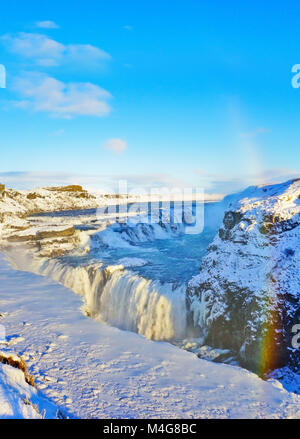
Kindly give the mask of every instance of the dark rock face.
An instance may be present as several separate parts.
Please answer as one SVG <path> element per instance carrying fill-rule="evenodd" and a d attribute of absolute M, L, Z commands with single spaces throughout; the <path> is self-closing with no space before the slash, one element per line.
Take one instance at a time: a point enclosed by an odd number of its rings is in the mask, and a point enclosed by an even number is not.
<path fill-rule="evenodd" d="M 30 193 L 27 195 L 27 199 L 32 200 L 36 199 L 38 197 L 36 193 Z"/>
<path fill-rule="evenodd" d="M 208 345 L 224 349 L 229 349 L 234 352 L 241 365 L 261 375 L 262 375 L 270 369 L 281 367 L 288 363 L 289 353 L 288 349 L 291 345 L 291 339 L 292 323 L 284 306 L 284 301 L 282 301 L 282 308 L 272 312 L 262 306 L 262 301 L 254 297 L 247 289 L 239 288 L 235 285 L 224 285 L 225 295 L 224 300 L 226 304 L 226 312 L 222 315 L 213 320 L 207 332 L 206 342 Z M 263 317 L 264 321 L 260 324 L 257 320 L 258 317 Z M 268 358 L 263 358 L 266 354 L 265 349 L 270 350 L 267 353 Z"/>
<path fill-rule="evenodd" d="M 223 222 L 226 229 L 230 230 L 234 228 L 241 220 L 243 217 L 242 213 L 241 212 L 227 211 L 225 213 Z"/>
<path fill-rule="evenodd" d="M 228 241 L 233 240 L 235 239 L 234 234 L 232 232 L 237 225 L 241 222 L 243 218 L 243 214 L 240 212 L 227 211 L 224 216 L 223 223 L 223 227 L 220 228 L 218 233 L 220 238 L 224 241 Z M 240 234 L 238 243 L 246 244 L 245 237 L 243 234 Z M 245 219 L 245 223 L 250 223 L 250 222 L 246 217 Z"/>
<path fill-rule="evenodd" d="M 289 364 L 300 369 L 300 350 L 292 350 L 293 325 L 300 324 L 300 207 L 299 199 L 300 181 L 262 188 L 251 188 L 251 197 L 247 196 L 229 207 L 224 216 L 223 224 L 203 260 L 199 275 L 191 280 L 188 290 L 188 304 L 194 324 L 200 328 L 206 344 L 218 348 L 229 349 L 235 353 L 242 365 L 262 375 L 269 370 Z"/>
<path fill-rule="evenodd" d="M 43 239 L 61 237 L 69 237 L 74 235 L 75 233 L 75 229 L 73 226 L 62 230 L 53 230 L 41 232 L 38 232 L 36 236 L 38 240 L 39 239 Z"/>

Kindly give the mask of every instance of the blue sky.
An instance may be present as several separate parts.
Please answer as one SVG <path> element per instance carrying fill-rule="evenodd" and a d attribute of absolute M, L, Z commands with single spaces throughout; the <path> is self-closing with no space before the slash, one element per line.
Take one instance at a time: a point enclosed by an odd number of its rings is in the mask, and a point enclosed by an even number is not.
<path fill-rule="evenodd" d="M 300 90 L 291 86 L 292 66 L 300 63 L 299 34 L 300 5 L 296 2 L 267 1 L 261 2 L 178 0 L 126 1 L 32 0 L 12 0 L 1 5 L 2 20 L 0 38 L 0 63 L 6 67 L 8 87 L 0 90 L 0 142 L 2 154 L 0 180 L 19 188 L 47 184 L 78 182 L 91 186 L 108 186 L 118 178 L 128 179 L 130 186 L 185 186 L 204 187 L 207 192 L 229 193 L 251 184 L 284 180 L 299 175 Z"/>

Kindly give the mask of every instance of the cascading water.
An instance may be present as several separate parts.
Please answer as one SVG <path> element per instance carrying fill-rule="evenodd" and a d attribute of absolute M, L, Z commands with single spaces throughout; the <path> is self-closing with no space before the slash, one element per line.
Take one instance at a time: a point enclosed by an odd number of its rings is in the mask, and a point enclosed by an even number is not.
<path fill-rule="evenodd" d="M 82 295 L 84 299 L 84 312 L 91 317 L 108 323 L 121 329 L 133 331 L 153 340 L 169 340 L 183 337 L 186 329 L 185 285 L 176 287 L 172 284 L 163 284 L 158 281 L 153 281 L 140 276 L 119 266 L 112 266 L 104 267 L 99 264 L 73 267 L 56 260 L 41 259 L 36 258 L 29 261 L 27 256 L 26 261 L 21 257 L 11 259 L 17 269 L 28 270 L 49 277 L 71 289 L 76 293 Z"/>
<path fill-rule="evenodd" d="M 88 315 L 122 329 L 136 332 L 150 339 L 157 340 L 170 340 L 181 339 L 187 336 L 186 283 L 199 268 L 199 262 L 214 234 L 214 230 L 205 231 L 200 235 L 183 235 L 183 224 L 139 224 L 132 226 L 117 223 L 90 237 L 90 251 L 84 256 L 79 252 L 54 259 L 37 257 L 28 253 L 16 253 L 10 258 L 16 268 L 50 277 L 84 297 L 84 312 Z M 129 260 L 129 265 L 123 264 L 125 259 Z M 203 318 L 205 318 L 205 309 L 203 309 Z"/>
<path fill-rule="evenodd" d="M 152 281 L 136 275 L 128 271 L 116 270 L 109 278 L 105 284 L 101 294 L 88 301 L 87 306 L 105 321 L 119 328 L 136 332 L 141 334 L 150 339 L 159 340 L 168 340 L 176 338 L 180 338 L 184 335 L 186 327 L 185 288 L 182 286 L 174 289 L 171 283 L 162 285 L 159 281 Z"/>

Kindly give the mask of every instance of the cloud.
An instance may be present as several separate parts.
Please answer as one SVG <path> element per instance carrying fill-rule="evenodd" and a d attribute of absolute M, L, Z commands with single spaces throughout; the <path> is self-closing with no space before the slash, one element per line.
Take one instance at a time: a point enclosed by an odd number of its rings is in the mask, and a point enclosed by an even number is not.
<path fill-rule="evenodd" d="M 76 63 L 82 65 L 85 63 L 90 63 L 95 64 L 111 59 L 110 55 L 104 51 L 94 46 L 87 44 L 72 44 L 66 45 L 54 40 L 43 34 L 33 33 L 27 33 L 21 32 L 14 35 L 3 35 L 0 39 L 9 52 L 27 59 L 32 59 L 37 65 L 44 66 L 57 66 L 63 64 Z"/>
<path fill-rule="evenodd" d="M 44 21 L 40 21 L 35 23 L 36 27 L 46 29 L 58 29 L 59 27 L 55 22 L 48 20 Z"/>
<path fill-rule="evenodd" d="M 81 174 L 62 172 L 0 172 L 0 182 L 15 189 L 32 189 L 35 187 L 56 186 L 74 184 L 79 184 L 88 189 L 100 191 L 101 192 L 112 193 L 118 189 L 118 182 L 121 180 L 126 180 L 128 185 L 128 190 L 134 193 L 142 193 L 144 190 L 149 191 L 156 187 L 158 189 L 163 187 L 174 188 L 186 188 L 191 186 L 185 181 L 168 173 L 130 174 L 117 175 L 109 174 Z M 256 185 L 258 182 L 253 174 L 253 181 L 246 183 L 243 178 L 226 176 L 219 174 L 219 180 L 217 174 L 203 185 L 206 194 L 214 194 L 217 196 L 221 194 L 226 194 L 241 191 L 251 184 Z M 300 170 L 274 168 L 265 171 L 265 184 L 277 183 L 281 183 L 300 176 Z M 198 183 L 196 187 L 201 187 Z"/>
<path fill-rule="evenodd" d="M 140 174 L 129 174 L 131 175 L 126 174 L 117 176 L 119 180 L 126 180 L 130 189 L 134 189 L 137 191 L 142 188 L 149 190 L 155 188 L 160 188 L 165 187 L 172 188 L 176 187 L 183 188 L 189 187 L 186 181 L 180 178 L 175 177 L 171 174 L 167 173 L 144 173 Z"/>
<path fill-rule="evenodd" d="M 62 172 L 0 172 L 0 183 L 4 183 L 9 187 L 16 189 L 31 189 L 38 186 L 40 187 L 66 185 L 73 184 L 80 184 L 87 188 L 96 189 L 103 192 L 112 193 L 118 189 L 118 184 L 120 180 L 126 180 L 130 191 L 138 192 L 142 189 L 147 189 L 163 187 L 186 187 L 185 182 L 173 177 L 169 174 L 126 174 L 122 175 L 102 174 L 81 174 Z"/>
<path fill-rule="evenodd" d="M 77 184 L 96 189 L 101 189 L 103 186 L 103 175 L 97 175 L 81 174 L 62 172 L 43 172 L 22 171 L 18 172 L 0 172 L 0 182 L 4 184 L 8 187 L 20 190 L 25 189 L 32 189 L 38 187 L 60 186 L 64 185 Z"/>
<path fill-rule="evenodd" d="M 14 89 L 20 95 L 21 99 L 14 104 L 20 108 L 29 109 L 35 112 L 45 112 L 55 117 L 64 118 L 72 118 L 76 116 L 95 116 L 99 117 L 107 115 L 110 111 L 110 108 L 106 101 L 111 97 L 110 93 L 96 85 L 89 83 L 65 83 L 45 74 L 34 72 L 28 72 L 15 79 Z"/>
<path fill-rule="evenodd" d="M 122 153 L 127 147 L 127 142 L 119 138 L 112 138 L 114 139 L 109 139 L 109 140 L 105 142 L 105 147 L 118 154 Z"/>
<path fill-rule="evenodd" d="M 64 56 L 66 61 L 70 60 L 71 61 L 83 62 L 88 61 L 86 60 L 96 62 L 104 60 L 110 60 L 111 56 L 104 51 L 96 47 L 89 44 L 84 45 L 82 44 L 71 44 L 65 47 L 65 51 Z"/>
<path fill-rule="evenodd" d="M 125 25 L 124 27 L 123 25 L 123 29 L 130 31 L 134 30 L 133 29 L 133 27 L 129 25 Z"/>
<path fill-rule="evenodd" d="M 299 178 L 300 176 L 300 170 L 298 169 L 284 168 L 274 168 L 270 169 L 264 169 L 261 174 L 259 174 L 262 184 L 280 183 L 292 179 Z M 253 180 L 258 177 L 257 175 L 253 175 L 251 176 L 252 180 Z"/>
<path fill-rule="evenodd" d="M 57 65 L 63 56 L 65 48 L 64 45 L 41 34 L 21 33 L 15 36 L 5 35 L 0 38 L 9 51 L 14 54 L 19 55 L 25 58 L 31 58 L 35 59 L 36 63 L 42 65 Z"/>
<path fill-rule="evenodd" d="M 219 173 L 207 173 L 200 169 L 194 170 L 194 173 L 199 176 L 199 185 L 203 185 L 209 192 L 226 194 L 240 191 L 251 185 L 272 184 L 281 183 L 296 178 L 300 178 L 300 170 L 287 168 L 273 168 L 269 169 L 264 169 L 260 172 L 254 173 L 231 175 L 227 175 Z"/>

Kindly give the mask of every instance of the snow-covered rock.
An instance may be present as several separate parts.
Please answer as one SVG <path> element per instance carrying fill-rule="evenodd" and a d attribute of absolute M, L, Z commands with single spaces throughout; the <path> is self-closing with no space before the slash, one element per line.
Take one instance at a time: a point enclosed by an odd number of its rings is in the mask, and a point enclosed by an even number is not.
<path fill-rule="evenodd" d="M 291 351 L 293 325 L 300 323 L 300 226 L 300 180 L 293 180 L 282 184 L 266 186 L 251 187 L 240 194 L 224 199 L 227 206 L 222 225 L 202 262 L 200 273 L 190 281 L 188 291 L 189 308 L 195 326 L 197 326 L 205 343 L 214 347 L 232 350 L 245 366 L 261 374 L 271 369 L 291 363 L 297 364 L 298 350 Z"/>
<path fill-rule="evenodd" d="M 36 236 L 37 230 L 33 230 L 30 223 L 27 219 L 28 215 L 36 213 L 63 210 L 97 208 L 101 200 L 84 190 L 79 186 L 67 186 L 69 187 L 47 188 L 40 188 L 33 191 L 15 191 L 11 189 L 6 189 L 0 193 L 0 241 L 9 238 L 12 242 L 36 240 L 43 237 Z M 58 236 L 63 236 L 63 231 L 59 230 Z"/>

